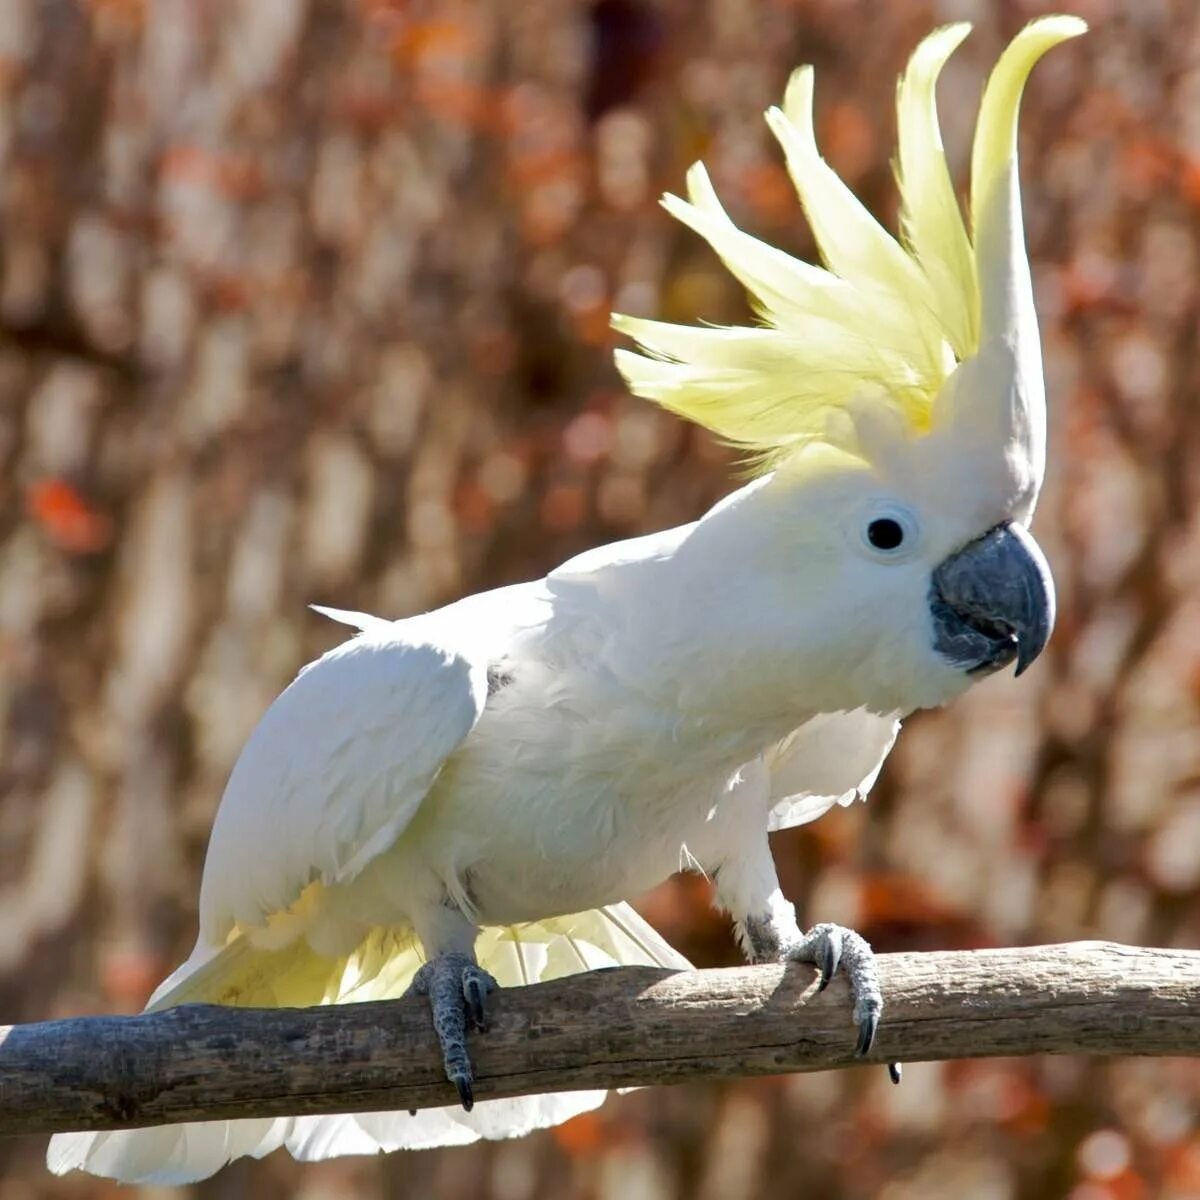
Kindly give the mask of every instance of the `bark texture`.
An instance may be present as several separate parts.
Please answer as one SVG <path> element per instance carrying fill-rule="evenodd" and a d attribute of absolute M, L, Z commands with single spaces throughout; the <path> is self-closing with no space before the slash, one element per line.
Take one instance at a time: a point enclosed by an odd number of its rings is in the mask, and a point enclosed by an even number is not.
<path fill-rule="evenodd" d="M 429 1107 L 453 1102 L 422 1001 L 414 1000 L 292 1010 L 233 1009 L 200 1004 L 139 1017 L 91 1017 L 9 1027 L 0 1044 L 0 1127 L 11 1133 L 146 1126 L 186 1120 Z M 846 987 L 841 982 L 819 995 L 811 968 L 795 965 L 682 972 L 636 968 L 597 972 L 496 994 L 490 1030 L 473 1041 L 479 1099 L 559 1090 L 663 1084 L 856 1066 Z M 1200 1055 L 1200 953 L 1088 942 L 1045 947 L 882 956 L 879 969 L 888 1006 L 872 1059 L 909 1061 L 1042 1054 Z"/>

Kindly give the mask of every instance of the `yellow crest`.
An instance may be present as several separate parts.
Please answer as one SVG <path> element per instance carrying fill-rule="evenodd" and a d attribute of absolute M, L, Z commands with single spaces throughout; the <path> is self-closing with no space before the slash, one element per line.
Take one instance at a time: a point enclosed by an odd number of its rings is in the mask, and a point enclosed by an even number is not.
<path fill-rule="evenodd" d="M 1049 47 L 1086 31 L 1084 21 L 1066 15 L 1034 20 L 1010 43 L 988 80 L 976 129 L 972 158 L 972 230 L 968 233 L 946 161 L 936 110 L 935 87 L 942 66 L 971 28 L 964 23 L 941 28 L 920 43 L 898 85 L 898 176 L 901 199 L 901 235 L 899 241 L 883 228 L 821 157 L 813 134 L 813 68 L 797 69 L 787 87 L 783 107 L 769 110 L 765 118 L 786 155 L 787 166 L 819 248 L 824 267 L 797 260 L 736 228 L 722 206 L 701 163 L 688 171 L 688 200 L 668 195 L 662 201 L 669 212 L 705 239 L 750 293 L 763 322 L 760 327 L 698 328 L 614 315 L 613 326 L 637 341 L 644 353 L 617 350 L 616 364 L 633 392 L 706 427 L 732 444 L 745 448 L 762 469 L 817 441 L 859 454 L 852 421 L 843 416 L 863 406 L 891 410 L 912 435 L 929 431 L 937 398 L 959 366 L 996 339 L 1023 346 L 1006 385 L 991 389 L 990 405 L 1042 405 L 1040 360 L 1016 183 L 1016 123 L 1023 85 L 1034 64 Z M 1041 447 L 1029 445 L 1028 456 L 1035 463 Z M 1029 412 L 1017 423 L 1026 431 Z"/>

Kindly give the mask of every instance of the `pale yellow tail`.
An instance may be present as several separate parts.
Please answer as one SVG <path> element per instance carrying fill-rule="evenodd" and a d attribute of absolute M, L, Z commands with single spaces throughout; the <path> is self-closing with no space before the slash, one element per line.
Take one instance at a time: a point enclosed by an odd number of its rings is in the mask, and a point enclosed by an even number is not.
<path fill-rule="evenodd" d="M 455 1106 L 410 1113 L 396 1112 L 213 1121 L 116 1132 L 59 1134 L 52 1138 L 47 1154 L 48 1169 L 59 1175 L 75 1169 L 129 1183 L 179 1185 L 207 1178 L 231 1160 L 244 1156 L 261 1157 L 283 1145 L 299 1161 L 462 1144 L 485 1138 L 511 1138 L 555 1124 L 600 1105 L 607 1094 L 601 1090 L 479 1102 L 470 1114 Z M 335 960 L 318 956 L 303 938 L 282 950 L 259 950 L 241 937 L 221 950 L 199 950 L 157 989 L 146 1010 L 153 1011 L 195 1001 L 257 1007 L 292 1007 L 389 999 L 402 995 L 423 958 L 412 938 L 377 928 L 350 956 Z M 626 904 L 524 925 L 484 929 L 476 945 L 479 961 L 506 987 L 542 981 L 605 966 L 641 964 L 686 969 L 690 965 Z"/>

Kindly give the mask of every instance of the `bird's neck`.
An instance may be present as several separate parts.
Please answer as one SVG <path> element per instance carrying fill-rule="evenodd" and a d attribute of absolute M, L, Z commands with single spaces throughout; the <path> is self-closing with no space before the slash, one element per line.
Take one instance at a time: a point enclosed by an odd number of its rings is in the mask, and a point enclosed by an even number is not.
<path fill-rule="evenodd" d="M 605 648 L 609 666 L 626 684 L 679 716 L 681 727 L 715 740 L 745 736 L 748 745 L 759 737 L 766 746 L 816 712 L 840 709 L 849 697 L 831 664 L 823 662 L 823 641 L 803 634 L 801 583 L 780 573 L 776 527 L 782 516 L 768 480 L 759 480 L 727 498 L 698 522 L 655 539 L 653 554 L 614 555 L 610 578 L 599 580 L 599 588 L 622 633 Z"/>

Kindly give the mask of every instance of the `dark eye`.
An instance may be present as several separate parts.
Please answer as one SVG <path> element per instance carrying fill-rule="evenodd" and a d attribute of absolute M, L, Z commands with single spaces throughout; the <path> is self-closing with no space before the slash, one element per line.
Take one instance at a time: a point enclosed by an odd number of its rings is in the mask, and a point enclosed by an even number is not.
<path fill-rule="evenodd" d="M 871 546 L 881 551 L 891 551 L 897 549 L 902 545 L 905 535 L 904 530 L 899 521 L 889 517 L 881 517 L 871 521 L 867 528 L 867 538 Z"/>

